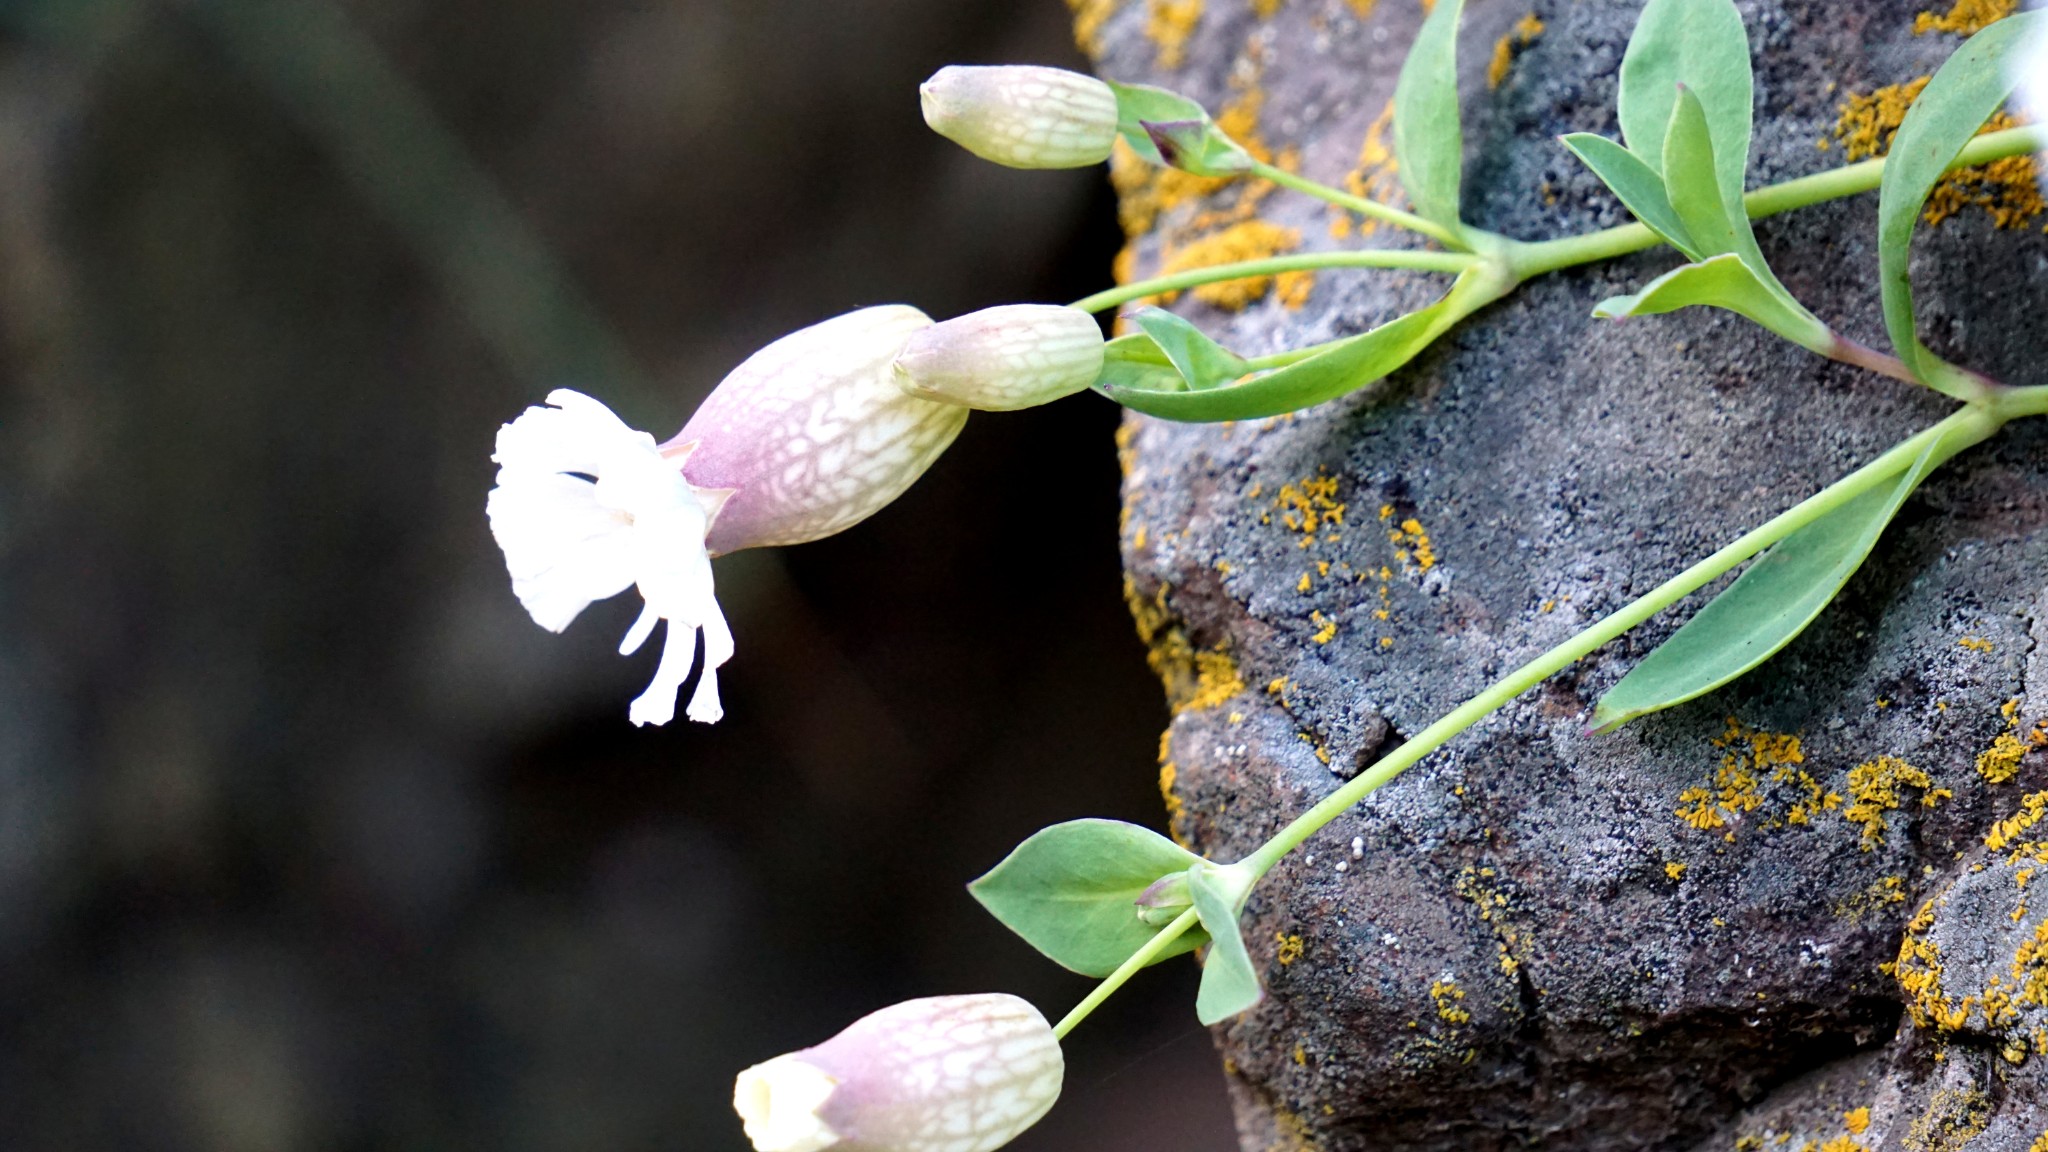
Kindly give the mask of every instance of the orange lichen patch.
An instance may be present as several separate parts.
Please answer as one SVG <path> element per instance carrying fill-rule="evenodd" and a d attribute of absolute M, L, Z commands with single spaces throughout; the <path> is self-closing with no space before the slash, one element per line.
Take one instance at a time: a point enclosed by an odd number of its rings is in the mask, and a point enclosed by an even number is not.
<path fill-rule="evenodd" d="M 1231 656 L 1221 648 L 1196 652 L 1166 606 L 1169 589 L 1164 583 L 1150 599 L 1138 594 L 1134 579 L 1125 577 L 1125 594 L 1139 637 L 1147 645 L 1147 663 L 1162 682 L 1171 710 L 1175 713 L 1217 707 L 1243 692 L 1246 686 Z"/>
<path fill-rule="evenodd" d="M 1358 19 L 1363 20 L 1370 17 L 1376 5 L 1376 0 L 1347 0 L 1348 5 Z"/>
<path fill-rule="evenodd" d="M 1249 0 L 1250 8 L 1260 20 L 1270 19 L 1286 0 Z"/>
<path fill-rule="evenodd" d="M 1957 0 L 1947 14 L 1938 16 L 1932 11 L 1922 12 L 1915 18 L 1913 29 L 1915 35 L 1923 35 L 1931 31 L 1949 32 L 1967 36 L 1972 35 L 1989 25 L 2014 14 L 2018 9 L 2018 0 Z"/>
<path fill-rule="evenodd" d="M 1976 760 L 1976 769 L 1987 782 L 1997 784 L 2009 782 L 2017 775 L 2022 760 L 2031 750 L 2048 746 L 2048 717 L 2038 722 L 2032 730 L 2022 735 L 2018 716 L 2019 698 L 2015 697 L 2000 708 L 2007 727 Z"/>
<path fill-rule="evenodd" d="M 1939 948 L 1926 934 L 1932 927 L 1935 910 L 1934 901 L 1929 900 L 1906 927 L 1892 973 L 1906 995 L 1906 1007 L 1914 1022 L 1923 1029 L 1933 1027 L 1952 1032 L 1965 1026 L 1978 1001 L 1967 996 L 1958 1001 L 1951 1001 L 1942 986 L 1943 972 Z"/>
<path fill-rule="evenodd" d="M 1327 618 L 1318 610 L 1311 613 L 1311 623 L 1317 627 L 1317 631 L 1310 637 L 1313 642 L 1320 645 L 1328 644 L 1337 634 L 1338 626 L 1335 621 Z"/>
<path fill-rule="evenodd" d="M 1838 902 L 1832 909 L 1834 915 L 1858 924 L 1872 912 L 1906 902 L 1908 897 L 1904 877 L 1899 875 L 1890 875 L 1883 878 L 1860 892 Z"/>
<path fill-rule="evenodd" d="M 2002 851 L 2010 846 L 2019 844 L 2021 836 L 2038 823 L 2048 812 L 2048 791 L 2032 793 L 2023 799 L 2018 810 L 2011 816 L 1995 825 L 1985 837 L 1985 846 L 1993 851 Z"/>
<path fill-rule="evenodd" d="M 1391 146 L 1391 133 L 1394 109 L 1390 99 L 1381 112 L 1368 126 L 1356 164 L 1343 178 L 1342 185 L 1353 195 L 1390 204 L 1402 191 L 1397 173 L 1397 165 Z M 1354 227 L 1361 236 L 1370 235 L 1377 230 L 1379 221 L 1370 219 L 1354 221 L 1353 213 L 1334 206 L 1330 229 L 1332 236 L 1340 239 L 1350 236 Z"/>
<path fill-rule="evenodd" d="M 1979 637 L 1965 636 L 1958 641 L 1958 646 L 1970 650 L 1985 653 L 1993 652 L 1995 646 L 1991 641 Z"/>
<path fill-rule="evenodd" d="M 1411 564 L 1419 572 L 1426 572 L 1435 566 L 1437 559 L 1431 539 L 1419 519 L 1411 517 L 1402 521 L 1396 530 L 1389 532 L 1390 542 L 1396 546 L 1395 557 L 1405 565 Z"/>
<path fill-rule="evenodd" d="M 1953 797 L 1948 789 L 1935 787 L 1927 773 L 1895 757 L 1882 756 L 1855 767 L 1849 774 L 1848 784 L 1852 800 L 1842 812 L 1844 820 L 1862 827 L 1862 850 L 1872 851 L 1882 844 L 1888 827 L 1885 812 L 1897 810 L 1901 802 L 1899 792 L 1902 787 L 1914 787 L 1923 790 L 1921 801 L 1924 806 L 1933 807 L 1940 799 Z"/>
<path fill-rule="evenodd" d="M 1729 716 L 1724 733 L 1710 742 L 1724 752 L 1710 785 L 1691 787 L 1680 793 L 1674 814 L 1690 827 L 1704 831 L 1722 828 L 1742 814 L 1755 811 L 1765 803 L 1763 784 L 1786 785 L 1795 790 L 1797 798 L 1791 802 L 1781 822 L 1789 825 L 1810 825 L 1813 815 L 1840 807 L 1842 796 L 1825 790 L 1802 766 L 1805 756 L 1798 736 L 1753 730 Z M 1774 819 L 1766 827 L 1777 827 L 1779 822 Z"/>
<path fill-rule="evenodd" d="M 1168 275 L 1224 263 L 1268 258 L 1295 249 L 1299 244 L 1299 230 L 1252 218 L 1177 248 L 1162 264 L 1161 275 Z M 1201 285 L 1192 290 L 1197 299 L 1228 311 L 1238 311 L 1264 297 L 1276 281 L 1274 276 L 1259 276 Z"/>
<path fill-rule="evenodd" d="M 2044 1131 L 2039 1137 L 2037 1137 L 2030 1147 L 2028 1152 L 2048 1152 L 2048 1131 Z"/>
<path fill-rule="evenodd" d="M 1454 1026 L 1471 1022 L 1471 1013 L 1458 1005 L 1465 999 L 1466 993 L 1451 980 L 1441 978 L 1431 986 L 1430 995 L 1436 1005 L 1438 1016 Z"/>
<path fill-rule="evenodd" d="M 1166 70 L 1178 69 L 1184 63 L 1186 45 L 1203 13 L 1205 0 L 1148 0 L 1147 19 L 1143 34 L 1156 45 L 1156 66 Z"/>
<path fill-rule="evenodd" d="M 1295 270 L 1278 274 L 1274 280 L 1274 293 L 1277 300 L 1286 308 L 1299 311 L 1308 301 L 1315 284 L 1315 273 L 1307 270 Z"/>
<path fill-rule="evenodd" d="M 1504 35 L 1496 41 L 1487 74 L 1488 88 L 1497 90 L 1506 79 L 1511 67 L 1517 49 L 1527 47 L 1540 37 L 1545 30 L 1545 25 L 1533 11 L 1524 16 Z"/>
<path fill-rule="evenodd" d="M 1840 1135 L 1819 1144 L 1814 1152 L 1870 1152 L 1865 1146 L 1857 1142 L 1850 1135 Z"/>
<path fill-rule="evenodd" d="M 1073 31 L 1076 44 L 1084 52 L 1092 55 L 1099 53 L 1101 45 L 1100 35 L 1102 27 L 1118 8 L 1122 0 L 1067 0 L 1068 6 L 1073 15 Z"/>
<path fill-rule="evenodd" d="M 1989 1097 L 1975 1088 L 1963 1089 L 1942 1089 L 1934 1093 L 1926 1110 L 1909 1125 L 1904 1146 L 1917 1152 L 1959 1152 L 1988 1126 L 1992 1112 Z"/>
<path fill-rule="evenodd" d="M 1867 1130 L 1870 1124 L 1870 1108 L 1865 1106 L 1844 1113 L 1843 1119 L 1845 1127 L 1851 1135 L 1860 1135 Z"/>
<path fill-rule="evenodd" d="M 2040 190 L 2038 166 L 2032 157 L 2016 156 L 1952 172 L 1942 178 L 1929 196 L 1923 218 L 1933 226 L 1972 207 L 1984 208 L 1999 228 L 2021 228 L 2048 211 Z M 1865 95 L 1853 95 L 1843 102 L 1833 135 L 1842 142 L 1848 161 L 1885 155 L 1909 107 L 1927 86 L 1927 76 L 1904 83 L 1880 88 Z M 1989 132 L 2018 126 L 2022 122 L 2003 111 L 1991 117 L 1978 131 Z M 1973 0 L 1965 0 L 1956 7 L 1960 11 Z"/>
<path fill-rule="evenodd" d="M 1674 881 L 1681 879 L 1689 866 L 1685 862 L 1671 861 L 1664 864 L 1664 871 L 1668 878 Z"/>
<path fill-rule="evenodd" d="M 1289 530 L 1299 534 L 1298 543 L 1304 546 L 1315 543 L 1318 533 L 1343 525 L 1348 504 L 1337 500 L 1338 482 L 1336 477 L 1321 474 L 1282 486 L 1273 501 L 1273 508 L 1279 513 L 1281 521 Z"/>
<path fill-rule="evenodd" d="M 1295 934 L 1277 934 L 1276 939 L 1278 946 L 1276 954 L 1276 962 L 1282 966 L 1288 966 L 1300 959 L 1306 949 L 1302 936 Z"/>

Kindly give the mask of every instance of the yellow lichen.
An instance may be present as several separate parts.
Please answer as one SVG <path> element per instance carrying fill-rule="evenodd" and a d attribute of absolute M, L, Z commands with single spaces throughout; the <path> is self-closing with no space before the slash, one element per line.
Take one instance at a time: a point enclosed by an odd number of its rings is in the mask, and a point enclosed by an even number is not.
<path fill-rule="evenodd" d="M 1392 203 L 1402 192 L 1391 142 L 1394 107 L 1390 99 L 1376 118 L 1369 124 L 1354 168 L 1344 176 L 1342 183 L 1346 190 L 1359 197 L 1386 203 Z M 1377 230 L 1378 220 L 1368 219 L 1356 221 L 1349 211 L 1334 207 L 1330 230 L 1333 237 L 1341 239 L 1349 236 L 1355 226 L 1360 236 L 1370 235 Z"/>
<path fill-rule="evenodd" d="M 1465 999 L 1466 993 L 1450 979 L 1440 979 L 1431 986 L 1430 995 L 1436 1005 L 1438 1017 L 1453 1025 L 1467 1024 L 1472 1018 L 1468 1010 L 1458 1006 L 1459 1002 Z"/>
<path fill-rule="evenodd" d="M 1844 1124 L 1850 1134 L 1855 1135 L 1860 1135 L 1867 1130 L 1870 1124 L 1870 1108 L 1866 1106 L 1846 1112 L 1843 1117 Z"/>
<path fill-rule="evenodd" d="M 1510 70 L 1516 50 L 1531 44 L 1545 32 L 1545 25 L 1532 11 L 1520 19 L 1513 27 L 1496 42 L 1487 73 L 1487 80 L 1489 89 L 1498 89 L 1505 80 Z"/>
<path fill-rule="evenodd" d="M 1814 1152 L 1870 1152 L 1865 1146 L 1857 1142 L 1850 1135 L 1840 1135 L 1819 1144 Z"/>
<path fill-rule="evenodd" d="M 1203 13 L 1205 0 L 1148 0 L 1147 19 L 1143 34 L 1156 45 L 1156 66 L 1168 70 L 1178 69 L 1184 63 L 1186 45 Z"/>
<path fill-rule="evenodd" d="M 1320 645 L 1329 643 L 1337 635 L 1338 627 L 1336 622 L 1325 617 L 1318 609 L 1312 612 L 1311 621 L 1318 629 L 1311 637 L 1312 641 Z"/>
<path fill-rule="evenodd" d="M 1147 645 L 1147 663 L 1163 683 L 1171 710 L 1176 714 L 1190 710 L 1211 708 L 1226 702 L 1246 689 L 1232 657 L 1222 648 L 1200 651 L 1195 650 L 1165 604 L 1169 589 L 1163 583 L 1150 599 L 1140 594 L 1133 578 L 1126 576 L 1124 591 L 1140 640 Z"/>
<path fill-rule="evenodd" d="M 1925 1112 L 1910 1124 L 1904 1143 L 1909 1152 L 1959 1152 L 1988 1126 L 1991 1116 L 1990 1100 L 1982 1091 L 1971 1089 L 1942 1089 L 1934 1093 Z"/>
<path fill-rule="evenodd" d="M 1994 644 L 1989 640 L 1972 636 L 1965 636 L 1958 641 L 1959 646 L 1974 651 L 1989 653 L 1994 651 Z"/>
<path fill-rule="evenodd" d="M 1262 259 L 1294 250 L 1299 244 L 1299 230 L 1252 218 L 1176 248 L 1162 263 L 1161 275 L 1169 275 L 1222 263 Z M 1267 275 L 1205 284 L 1192 289 L 1197 299 L 1227 311 L 1238 311 L 1264 297 L 1275 282 L 1275 276 Z M 1301 292 L 1297 282 L 1294 292 Z"/>
<path fill-rule="evenodd" d="M 1076 44 L 1086 53 L 1093 55 L 1099 53 L 1101 47 L 1100 34 L 1102 27 L 1118 8 L 1122 0 L 1067 0 L 1068 6 L 1073 15 L 1073 31 Z"/>
<path fill-rule="evenodd" d="M 2038 169 L 2032 157 L 2022 155 L 1952 172 L 1943 177 L 1929 196 L 1923 218 L 1933 226 L 1974 206 L 1985 209 L 1999 228 L 2023 228 L 2048 210 L 2038 182 Z M 1882 87 L 1864 95 L 1853 95 L 1842 103 L 1834 134 L 1842 143 L 1849 161 L 1885 155 L 1909 107 L 1926 87 L 1927 76 L 1901 84 Z M 1978 131 L 1995 131 L 2018 126 L 2021 122 L 2003 111 L 1991 117 Z M 1963 0 L 1956 6 L 1959 12 L 1974 0 Z"/>
<path fill-rule="evenodd" d="M 2010 845 L 2018 844 L 2020 836 L 2037 824 L 2048 811 L 2048 790 L 2027 795 L 2021 802 L 2019 809 L 2011 816 L 1995 825 L 1985 837 L 1985 845 L 1993 851 L 2002 851 Z"/>
<path fill-rule="evenodd" d="M 1943 987 L 1943 970 L 1938 946 L 1925 935 L 1932 926 L 1935 912 L 1934 902 L 1930 899 L 1906 926 L 1897 958 L 1890 970 L 1905 994 L 1908 1013 L 1919 1027 L 1954 1031 L 1965 1026 L 1977 1002 L 1976 997 L 1965 997 L 1958 1002 L 1950 1000 Z"/>
<path fill-rule="evenodd" d="M 1933 30 L 1968 36 L 1974 34 L 1990 24 L 2014 14 L 2018 8 L 2018 0 L 1957 0 L 1947 14 L 1938 16 L 1932 11 L 1922 12 L 1915 18 L 1913 29 L 1915 35 L 1923 35 Z"/>
<path fill-rule="evenodd" d="M 1397 546 L 1396 557 L 1405 563 L 1411 563 L 1418 572 L 1426 572 L 1435 566 L 1437 560 L 1432 541 L 1419 519 L 1411 517 L 1402 521 L 1397 530 L 1389 533 L 1390 542 Z"/>
<path fill-rule="evenodd" d="M 1669 861 L 1664 864 L 1664 871 L 1668 878 L 1674 881 L 1680 880 L 1689 866 L 1685 862 Z"/>
<path fill-rule="evenodd" d="M 1300 959 L 1305 949 L 1303 938 L 1295 934 L 1280 934 L 1275 937 L 1278 944 L 1276 959 L 1281 966 L 1288 966 Z"/>
<path fill-rule="evenodd" d="M 1372 14 L 1377 0 L 1347 0 L 1349 6 L 1355 15 L 1361 20 L 1368 18 Z"/>
<path fill-rule="evenodd" d="M 1167 819 L 1167 828 L 1170 835 L 1184 847 L 1188 847 L 1179 830 L 1179 821 L 1184 811 L 1184 805 L 1175 788 L 1177 781 L 1177 764 L 1169 759 L 1170 733 L 1162 733 L 1160 751 L 1161 762 L 1158 777 L 1158 783 Z"/>
<path fill-rule="evenodd" d="M 1278 10 L 1285 0 L 1249 0 L 1250 7 L 1256 16 L 1262 20 L 1270 19 Z"/>
<path fill-rule="evenodd" d="M 1862 828 L 1862 850 L 1872 851 L 1882 844 L 1887 830 L 1886 812 L 1896 810 L 1900 805 L 1899 788 L 1909 786 L 1923 790 L 1922 804 L 1931 808 L 1941 799 L 1953 795 L 1946 789 L 1936 788 L 1927 773 L 1895 757 L 1882 756 L 1851 769 L 1848 781 L 1851 800 L 1841 813 L 1845 820 Z"/>
<path fill-rule="evenodd" d="M 1277 300 L 1286 308 L 1297 311 L 1304 307 L 1309 299 L 1315 284 L 1315 273 L 1307 270 L 1293 270 L 1277 274 L 1274 281 L 1274 293 Z"/>

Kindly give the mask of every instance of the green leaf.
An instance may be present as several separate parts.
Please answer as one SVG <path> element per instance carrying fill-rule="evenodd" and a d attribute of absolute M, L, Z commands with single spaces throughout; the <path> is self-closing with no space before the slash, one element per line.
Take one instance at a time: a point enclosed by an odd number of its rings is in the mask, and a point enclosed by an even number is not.
<path fill-rule="evenodd" d="M 1690 88 L 1682 86 L 1678 88 L 1664 142 L 1662 169 L 1671 206 L 1704 257 L 1743 250 L 1716 174 L 1715 150 L 1704 107 Z M 1742 228 L 1747 229 L 1747 214 L 1741 214 Z"/>
<path fill-rule="evenodd" d="M 1219 870 L 1205 863 L 1192 867 L 1188 873 L 1188 886 L 1200 923 L 1213 944 L 1204 962 L 1197 998 L 1197 1017 L 1203 1025 L 1214 1025 L 1251 1008 L 1263 998 L 1263 992 L 1241 935 L 1238 921 L 1243 898 L 1228 891 Z"/>
<path fill-rule="evenodd" d="M 1456 68 L 1456 40 L 1463 0 L 1439 0 L 1419 31 L 1401 70 L 1393 97 L 1396 170 L 1419 216 L 1456 231 L 1459 227 L 1462 142 Z"/>
<path fill-rule="evenodd" d="M 1127 392 L 1156 392 L 1169 393 L 1185 391 L 1187 386 L 1184 377 L 1152 337 L 1142 331 L 1118 337 L 1106 343 L 1104 366 L 1095 384 L 1096 388 L 1112 396 Z"/>
<path fill-rule="evenodd" d="M 1737 254 L 1726 253 L 1698 263 L 1685 265 L 1664 274 L 1633 295 L 1610 298 L 1596 306 L 1594 316 L 1605 319 L 1620 319 L 1634 316 L 1662 314 L 1690 306 L 1705 305 L 1731 310 L 1801 346 L 1826 354 L 1834 340 L 1831 331 L 1804 309 L 1788 304 L 1784 296 L 1762 280 Z"/>
<path fill-rule="evenodd" d="M 1639 221 L 1689 258 L 1697 261 L 1701 255 L 1671 205 L 1663 179 L 1656 169 L 1645 163 L 1621 145 L 1597 135 L 1580 133 L 1563 137 L 1561 141 L 1608 186 Z"/>
<path fill-rule="evenodd" d="M 1143 307 L 1127 313 L 1128 317 L 1150 336 L 1179 372 L 1190 390 L 1202 391 L 1230 384 L 1247 373 L 1248 367 L 1246 361 L 1218 344 L 1190 322 L 1175 314 L 1156 307 Z"/>
<path fill-rule="evenodd" d="M 1748 42 L 1741 18 L 1731 0 L 1650 0 L 1638 19 L 1622 62 L 1617 109 L 1626 145 L 1640 160 L 1662 172 L 1666 136 L 1681 83 L 1697 95 L 1712 133 L 1718 181 L 1726 199 L 1742 194 L 1750 141 L 1753 94 Z"/>
<path fill-rule="evenodd" d="M 1106 377 L 1097 381 L 1097 390 L 1126 407 L 1159 418 L 1187 422 L 1211 422 L 1258 418 L 1296 411 L 1360 388 L 1403 366 L 1466 312 L 1457 310 L 1464 296 L 1494 291 L 1469 272 L 1436 304 L 1334 345 L 1313 356 L 1228 386 L 1197 392 L 1164 392 L 1131 388 Z"/>
<path fill-rule="evenodd" d="M 1203 176 L 1229 176 L 1249 170 L 1254 164 L 1251 156 L 1220 130 L 1199 103 L 1163 88 L 1109 82 L 1118 104 L 1118 132 L 1137 154 L 1153 164 L 1182 169 Z"/>
<path fill-rule="evenodd" d="M 1937 71 L 1907 113 L 1893 140 L 1880 183 L 1879 242 L 1884 315 L 1890 339 L 1904 362 L 1922 382 L 1949 395 L 1968 400 L 1983 391 L 1981 378 L 1945 361 L 1926 348 L 1917 335 L 1908 266 L 1912 233 L 1928 194 L 1965 145 L 2012 91 L 2021 73 L 2017 64 L 2032 37 L 2048 35 L 2048 11 L 2039 10 L 2003 19 L 1971 37 Z"/>
<path fill-rule="evenodd" d="M 1595 706 L 1594 729 L 1606 733 L 1635 718 L 1688 701 L 1731 682 L 1769 659 L 1807 628 L 1861 566 L 1900 507 L 1942 457 L 1937 440 L 1894 483 L 1873 488 L 1780 541 L 1605 694 Z"/>
<path fill-rule="evenodd" d="M 1136 901 L 1154 881 L 1200 863 L 1200 859 L 1149 829 L 1113 820 L 1085 819 L 1054 825 L 1029 837 L 991 871 L 969 885 L 970 892 L 992 915 L 1057 964 L 1084 975 L 1105 978 L 1158 932 L 1139 918 Z M 1202 931 L 1185 934 L 1161 953 L 1160 959 L 1190 951 L 1207 939 Z"/>

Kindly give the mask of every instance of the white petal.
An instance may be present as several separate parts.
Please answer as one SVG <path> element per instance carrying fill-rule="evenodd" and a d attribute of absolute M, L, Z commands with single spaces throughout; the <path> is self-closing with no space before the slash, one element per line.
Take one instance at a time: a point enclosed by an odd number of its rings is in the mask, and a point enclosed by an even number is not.
<path fill-rule="evenodd" d="M 594 486 L 569 475 L 513 475 L 489 493 L 486 508 L 493 535 L 503 552 L 516 596 L 540 626 L 559 633 L 591 602 L 615 595 L 634 583 L 631 528 L 620 516 L 596 503 Z"/>
<path fill-rule="evenodd" d="M 660 618 L 651 605 L 644 604 L 641 612 L 622 641 L 618 651 L 621 656 L 631 655 L 643 645 Z"/>
<path fill-rule="evenodd" d="M 599 401 L 571 390 L 561 389 L 549 394 L 548 401 L 557 407 L 532 407 L 499 430 L 493 460 L 501 465 L 500 481 L 506 472 L 601 474 L 623 455 L 654 448 L 651 436 L 631 429 Z"/>
<path fill-rule="evenodd" d="M 705 639 L 705 660 L 700 682 L 693 694 L 687 710 L 688 717 L 696 722 L 713 723 L 722 718 L 723 713 L 717 687 L 717 668 L 730 659 L 734 651 L 733 637 L 720 609 L 714 600 L 703 623 Z"/>
<path fill-rule="evenodd" d="M 635 725 L 666 725 L 674 716 L 677 696 L 683 683 L 687 680 L 695 660 L 696 629 L 670 619 L 667 626 L 662 656 L 654 677 L 647 690 L 632 702 L 628 716 Z"/>

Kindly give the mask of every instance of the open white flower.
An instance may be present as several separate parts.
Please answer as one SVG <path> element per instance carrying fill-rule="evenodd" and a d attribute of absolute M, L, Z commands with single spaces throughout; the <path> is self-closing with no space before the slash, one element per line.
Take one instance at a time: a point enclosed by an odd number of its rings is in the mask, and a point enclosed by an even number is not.
<path fill-rule="evenodd" d="M 587 605 L 636 586 L 646 604 L 620 646 L 621 655 L 634 652 L 649 638 L 657 621 L 667 621 L 662 657 L 650 687 L 630 707 L 634 724 L 666 724 L 674 715 L 677 695 L 693 669 L 698 630 L 705 635 L 705 669 L 687 709 L 690 719 L 709 723 L 721 717 L 715 670 L 733 654 L 733 638 L 715 598 L 706 534 L 725 493 L 690 486 L 673 458 L 663 456 L 652 437 L 627 426 L 603 404 L 580 393 L 562 388 L 499 430 L 493 459 L 500 467 L 486 506 L 492 533 L 504 554 L 516 596 L 538 625 L 560 633 Z"/>

